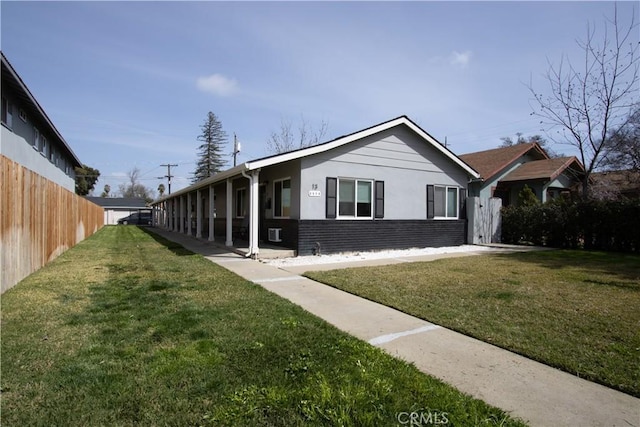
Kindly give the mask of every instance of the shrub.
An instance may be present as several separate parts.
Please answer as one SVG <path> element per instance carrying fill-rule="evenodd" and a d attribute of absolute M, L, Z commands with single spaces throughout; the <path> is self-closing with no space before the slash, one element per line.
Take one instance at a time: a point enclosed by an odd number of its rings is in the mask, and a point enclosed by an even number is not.
<path fill-rule="evenodd" d="M 576 248 L 581 247 L 591 250 L 600 250 L 634 252 L 640 252 L 640 199 L 617 201 L 572 201 L 560 198 L 552 200 L 544 204 L 529 204 L 521 206 L 509 206 L 502 209 L 502 237 L 504 243 L 544 245 L 561 248 Z"/>

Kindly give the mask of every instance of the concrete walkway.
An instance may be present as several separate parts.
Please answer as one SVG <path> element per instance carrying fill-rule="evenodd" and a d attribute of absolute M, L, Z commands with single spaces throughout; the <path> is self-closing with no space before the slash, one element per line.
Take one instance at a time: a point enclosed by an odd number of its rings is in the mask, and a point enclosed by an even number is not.
<path fill-rule="evenodd" d="M 387 307 L 302 277 L 302 272 L 319 266 L 295 267 L 288 271 L 245 258 L 204 241 L 180 234 L 158 229 L 151 230 L 204 256 L 215 263 L 291 301 L 342 330 L 383 349 L 392 355 L 414 363 L 421 371 L 441 379 L 460 390 L 525 420 L 532 426 L 640 426 L 640 399 L 585 380 L 499 348 Z M 354 266 L 347 262 L 321 268 L 344 268 Z M 393 262 L 438 258 L 432 255 Z M 375 260 L 377 266 L 384 260 Z"/>

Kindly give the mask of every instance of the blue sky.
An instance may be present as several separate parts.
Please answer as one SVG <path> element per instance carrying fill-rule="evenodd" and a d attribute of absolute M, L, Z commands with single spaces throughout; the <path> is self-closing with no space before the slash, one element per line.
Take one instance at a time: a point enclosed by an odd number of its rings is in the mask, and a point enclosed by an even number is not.
<path fill-rule="evenodd" d="M 160 164 L 175 163 L 172 191 L 188 185 L 195 166 L 200 128 L 209 110 L 217 114 L 230 138 L 226 152 L 232 152 L 232 136 L 235 132 L 242 145 L 239 162 L 269 155 L 265 143 L 283 119 L 298 124 L 302 115 L 312 127 L 328 122 L 326 141 L 402 115 L 406 115 L 458 154 L 494 148 L 503 136 L 545 134 L 537 118 L 531 115 L 529 83 L 542 92 L 549 87 L 542 78 L 550 62 L 557 63 L 563 53 L 579 59 L 576 39 L 584 38 L 588 21 L 602 31 L 604 17 L 613 15 L 612 2 L 16 2 L 1 1 L 1 48 L 82 162 L 102 171 L 94 193 L 99 195 L 106 183 L 115 191 L 135 166 L 142 172 L 142 183 L 155 190 L 167 171 Z M 618 16 L 625 22 L 640 9 L 635 2 L 618 2 Z M 571 154 L 567 147 L 555 146 L 555 150 Z"/>

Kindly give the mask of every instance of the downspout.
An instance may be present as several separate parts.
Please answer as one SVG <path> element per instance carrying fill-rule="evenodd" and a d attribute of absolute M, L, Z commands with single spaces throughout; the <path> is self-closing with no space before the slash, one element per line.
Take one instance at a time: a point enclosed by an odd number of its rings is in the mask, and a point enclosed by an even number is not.
<path fill-rule="evenodd" d="M 258 241 L 258 217 L 259 213 L 258 200 L 258 195 L 259 175 L 260 169 L 258 169 L 253 171 L 249 176 L 244 169 L 240 172 L 245 178 L 249 179 L 250 184 L 249 189 L 249 197 L 250 201 L 249 212 L 249 247 L 246 256 L 255 259 L 257 258 L 259 252 Z"/>

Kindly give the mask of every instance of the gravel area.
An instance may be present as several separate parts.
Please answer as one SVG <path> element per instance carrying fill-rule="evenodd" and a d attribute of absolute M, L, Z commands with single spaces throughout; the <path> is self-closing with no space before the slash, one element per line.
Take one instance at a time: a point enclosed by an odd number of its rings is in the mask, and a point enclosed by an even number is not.
<path fill-rule="evenodd" d="M 496 249 L 491 247 L 470 245 L 457 246 L 433 248 L 417 248 L 401 250 L 392 250 L 363 252 L 350 252 L 337 254 L 314 256 L 303 256 L 288 258 L 283 258 L 267 260 L 262 260 L 266 264 L 278 267 L 297 266 L 320 264 L 329 264 L 367 260 L 395 258 L 402 258 L 427 255 L 432 255 L 471 252 L 496 251 Z"/>

